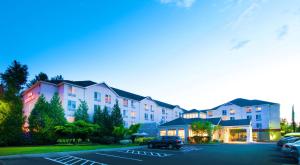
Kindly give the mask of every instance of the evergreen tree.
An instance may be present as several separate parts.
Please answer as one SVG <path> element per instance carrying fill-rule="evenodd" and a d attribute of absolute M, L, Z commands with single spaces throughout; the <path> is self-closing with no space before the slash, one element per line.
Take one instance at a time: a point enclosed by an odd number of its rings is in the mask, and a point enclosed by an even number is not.
<path fill-rule="evenodd" d="M 62 104 L 60 100 L 60 98 L 58 94 L 59 93 L 55 93 L 52 98 L 50 102 L 50 109 L 49 114 L 50 118 L 54 119 L 53 120 L 53 124 L 56 125 L 54 126 L 63 125 L 67 122 L 65 117 L 64 110 L 62 106 Z"/>
<path fill-rule="evenodd" d="M 21 138 L 23 133 L 22 128 L 24 120 L 22 109 L 23 107 L 22 100 L 20 95 L 21 91 L 27 80 L 28 73 L 28 69 L 26 65 L 23 65 L 16 61 L 13 61 L 12 65 L 8 67 L 8 68 L 4 73 L 0 74 L 1 82 L 3 89 L 3 93 L 0 99 L 5 102 L 9 104 L 9 110 L 5 117 L 5 119 L 1 125 L 2 129 L 0 135 L 0 139 L 4 139 L 3 144 L 8 145 L 16 145 L 22 143 L 22 138 Z M 5 132 L 6 133 L 2 133 L 2 131 Z"/>
<path fill-rule="evenodd" d="M 100 125 L 104 134 L 104 135 L 108 136 L 112 135 L 112 132 L 114 128 L 113 125 L 113 121 L 112 123 L 111 117 L 108 112 L 108 108 L 105 106 L 102 113 L 102 117 L 100 117 L 100 121 L 101 125 Z"/>
<path fill-rule="evenodd" d="M 95 110 L 94 112 L 93 119 L 93 123 L 96 124 L 101 125 L 102 127 L 103 121 L 103 114 L 99 105 Z"/>
<path fill-rule="evenodd" d="M 49 114 L 50 112 L 50 106 L 43 95 L 41 95 L 35 105 L 29 117 L 29 128 L 32 136 L 35 143 L 40 144 L 45 144 L 50 143 L 55 141 L 53 130 L 50 130 L 54 128 L 53 123 L 54 125 L 54 123 Z"/>
<path fill-rule="evenodd" d="M 80 100 L 80 104 L 78 108 L 75 113 L 75 121 L 82 120 L 86 122 L 89 122 L 88 110 L 88 106 L 86 102 L 87 101 L 84 101 Z"/>
<path fill-rule="evenodd" d="M 121 113 L 121 111 L 117 100 L 116 103 L 113 107 L 112 113 L 111 114 L 111 118 L 113 125 L 114 126 L 119 127 L 123 125 L 123 119 Z"/>
<path fill-rule="evenodd" d="M 48 77 L 46 73 L 41 72 L 37 75 L 35 75 L 35 78 L 28 83 L 27 86 L 29 88 L 37 82 L 40 81 L 44 81 L 48 80 Z"/>
<path fill-rule="evenodd" d="M 51 80 L 63 80 L 65 79 L 61 76 L 63 75 L 58 75 L 56 76 L 51 78 Z"/>

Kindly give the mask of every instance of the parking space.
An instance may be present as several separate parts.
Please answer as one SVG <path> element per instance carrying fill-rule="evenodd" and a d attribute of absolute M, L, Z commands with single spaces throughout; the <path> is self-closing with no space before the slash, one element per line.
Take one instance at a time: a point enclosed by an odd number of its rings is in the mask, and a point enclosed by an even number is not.
<path fill-rule="evenodd" d="M 121 165 L 150 165 L 171 164 L 175 165 L 188 163 L 190 165 L 198 165 L 200 161 L 202 165 L 219 164 L 244 165 L 262 164 L 271 165 L 296 165 L 296 161 L 284 155 L 276 148 L 274 144 L 221 144 L 219 145 L 185 145 L 180 150 L 158 149 L 138 148 L 140 149 L 123 149 L 111 151 L 86 152 L 82 153 L 61 156 L 57 156 L 36 158 L 26 158 L 2 160 L 5 165 L 16 164 L 26 165 L 27 164 L 33 165 L 38 164 L 43 164 L 57 165 L 61 164 L 68 165 Z"/>

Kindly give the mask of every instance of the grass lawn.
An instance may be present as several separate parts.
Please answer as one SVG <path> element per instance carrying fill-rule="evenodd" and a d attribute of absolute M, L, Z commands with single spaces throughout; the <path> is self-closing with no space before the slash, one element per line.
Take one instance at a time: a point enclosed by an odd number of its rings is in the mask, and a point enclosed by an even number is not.
<path fill-rule="evenodd" d="M 8 147 L 0 147 L 0 156 L 10 155 L 25 154 L 47 153 L 56 152 L 72 151 L 91 150 L 109 148 L 117 148 L 122 147 L 137 146 L 133 144 L 127 145 L 119 145 L 113 144 L 115 145 L 59 145 L 39 146 L 28 146 Z"/>

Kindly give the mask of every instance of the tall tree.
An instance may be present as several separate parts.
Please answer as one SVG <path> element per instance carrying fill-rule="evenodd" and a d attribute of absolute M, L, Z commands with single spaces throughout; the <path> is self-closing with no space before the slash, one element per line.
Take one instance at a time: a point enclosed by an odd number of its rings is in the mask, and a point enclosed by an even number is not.
<path fill-rule="evenodd" d="M 22 128 L 24 121 L 23 113 L 22 110 L 23 106 L 22 101 L 20 94 L 27 80 L 28 73 L 28 69 L 26 65 L 23 65 L 16 61 L 13 61 L 13 62 L 8 68 L 5 72 L 0 74 L 1 82 L 1 83 L 3 87 L 3 92 L 4 92 L 0 99 L 5 102 L 8 103 L 9 107 L 9 111 L 6 115 L 5 119 L 2 124 L 4 133 L 1 133 L 0 136 L 5 138 L 1 139 L 6 139 L 5 144 L 8 145 L 16 145 L 21 143 L 22 141 L 21 136 L 22 138 L 22 132 L 23 134 Z"/>
<path fill-rule="evenodd" d="M 59 96 L 58 93 L 55 93 L 52 98 L 50 102 L 49 113 L 50 118 L 52 118 L 54 123 L 53 123 L 55 126 L 60 125 L 62 125 L 66 123 L 66 120 L 64 110 Z"/>
<path fill-rule="evenodd" d="M 58 75 L 56 76 L 51 78 L 51 80 L 64 80 L 63 76 L 62 75 Z"/>
<path fill-rule="evenodd" d="M 115 104 L 113 107 L 113 109 L 111 113 L 111 118 L 113 125 L 114 126 L 119 127 L 123 125 L 123 119 L 121 113 L 121 111 L 117 100 Z"/>
<path fill-rule="evenodd" d="M 111 116 L 109 115 L 108 108 L 105 106 L 103 109 L 102 116 L 101 120 L 100 120 L 102 124 L 100 125 L 104 134 L 107 136 L 113 135 L 112 134 L 112 132 L 114 128 L 113 123 L 112 119 L 111 121 Z"/>
<path fill-rule="evenodd" d="M 95 124 L 102 125 L 103 123 L 103 114 L 99 105 L 95 110 L 93 116 L 93 123 Z"/>
<path fill-rule="evenodd" d="M 37 75 L 35 75 L 35 78 L 28 83 L 27 86 L 29 88 L 37 82 L 40 81 L 44 81 L 48 80 L 48 77 L 46 73 L 41 72 Z"/>
<path fill-rule="evenodd" d="M 82 120 L 86 122 L 89 122 L 88 110 L 88 106 L 86 102 L 87 101 L 81 100 L 80 99 L 80 104 L 78 108 L 75 112 L 75 121 Z"/>
<path fill-rule="evenodd" d="M 28 69 L 27 65 L 23 65 L 21 64 L 15 60 L 13 62 L 8 68 L 5 72 L 0 74 L 1 80 L 1 82 L 3 85 L 6 96 L 10 97 L 11 96 L 15 96 L 20 94 L 20 92 L 25 84 L 27 80 L 28 74 Z"/>
<path fill-rule="evenodd" d="M 293 132 L 296 132 L 296 125 L 295 118 L 294 105 L 292 107 L 292 124 Z"/>

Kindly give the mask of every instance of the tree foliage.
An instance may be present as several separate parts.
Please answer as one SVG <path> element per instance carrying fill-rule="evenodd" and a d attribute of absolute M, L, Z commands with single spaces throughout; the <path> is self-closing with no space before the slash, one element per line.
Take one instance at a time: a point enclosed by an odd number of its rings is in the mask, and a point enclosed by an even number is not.
<path fill-rule="evenodd" d="M 191 125 L 191 128 L 194 134 L 196 134 L 198 136 L 204 136 L 202 135 L 207 134 L 209 136 L 211 135 L 213 130 L 213 126 L 211 122 L 203 121 L 195 121 L 197 122 L 193 122 Z"/>
<path fill-rule="evenodd" d="M 63 76 L 62 75 L 58 75 L 56 76 L 51 78 L 51 80 L 64 80 Z"/>
<path fill-rule="evenodd" d="M 288 133 L 289 133 L 293 132 L 293 128 L 292 124 L 288 123 L 289 122 L 285 119 L 281 119 L 280 125 L 281 129 L 281 134 L 284 135 Z"/>
<path fill-rule="evenodd" d="M 36 74 L 34 79 L 33 79 L 28 83 L 27 84 L 28 89 L 29 88 L 37 82 L 40 81 L 44 81 L 48 80 L 48 77 L 46 73 L 40 72 L 37 76 Z"/>
<path fill-rule="evenodd" d="M 29 117 L 29 128 L 35 144 L 44 144 L 55 143 L 57 138 L 54 131 L 55 126 L 57 126 L 62 125 L 66 123 L 66 119 L 64 117 L 64 111 L 61 104 L 58 94 L 54 94 L 49 104 L 43 95 L 40 96 L 33 109 Z"/>
<path fill-rule="evenodd" d="M 5 107 L 6 108 L 2 107 L 2 115 L 6 115 L 1 117 L 2 121 L 0 125 L 1 132 L 0 137 L 1 140 L 0 145 L 16 145 L 21 144 L 22 140 L 22 135 L 23 133 L 22 128 L 24 121 L 23 113 L 22 110 L 23 106 L 22 101 L 20 94 L 27 80 L 28 73 L 28 69 L 26 65 L 23 65 L 16 61 L 12 61 L 14 62 L 9 66 L 5 72 L 0 74 L 1 82 L 3 89 L 3 94 L 0 99 L 3 104 L 5 103 Z M 6 112 L 4 114 L 4 108 Z"/>
<path fill-rule="evenodd" d="M 77 110 L 75 112 L 75 121 L 84 120 L 82 121 L 89 122 L 88 110 L 88 106 L 86 102 L 87 101 L 82 100 L 84 101 L 80 100 L 80 103 Z"/>
<path fill-rule="evenodd" d="M 111 117 L 113 126 L 118 127 L 122 126 L 123 124 L 123 119 L 121 113 L 121 111 L 117 100 L 115 104 L 113 107 L 113 109 L 111 113 Z"/>

